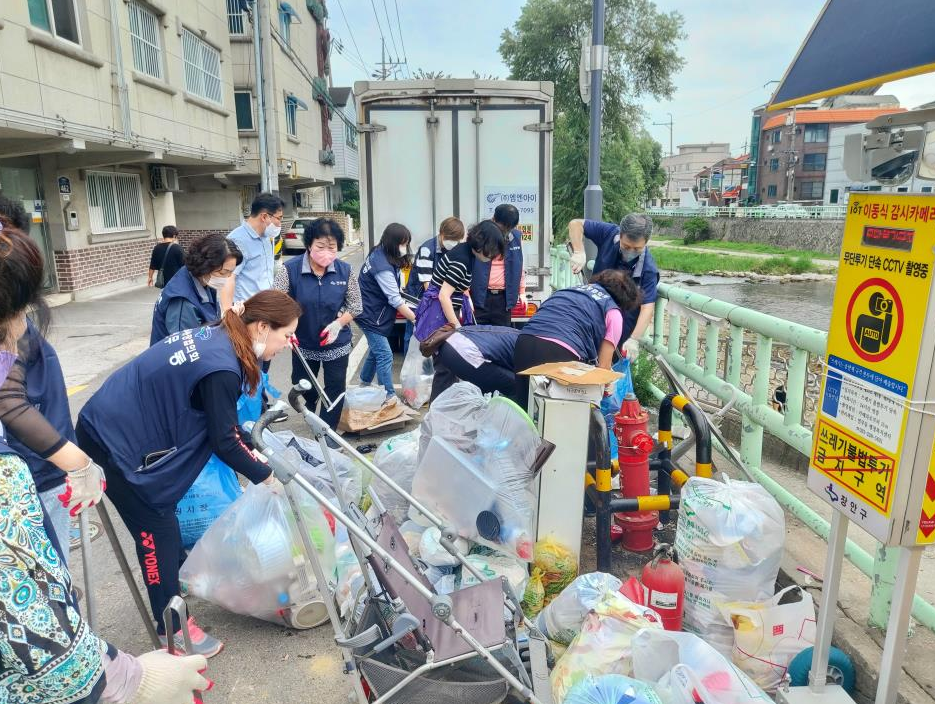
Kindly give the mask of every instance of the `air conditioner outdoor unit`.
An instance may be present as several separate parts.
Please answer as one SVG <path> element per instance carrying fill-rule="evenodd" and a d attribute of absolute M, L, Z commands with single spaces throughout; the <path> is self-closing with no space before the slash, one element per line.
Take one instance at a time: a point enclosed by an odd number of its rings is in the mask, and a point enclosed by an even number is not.
<path fill-rule="evenodd" d="M 176 168 L 163 166 L 152 166 L 150 171 L 152 190 L 155 192 L 175 192 L 180 190 L 179 185 L 178 172 Z"/>

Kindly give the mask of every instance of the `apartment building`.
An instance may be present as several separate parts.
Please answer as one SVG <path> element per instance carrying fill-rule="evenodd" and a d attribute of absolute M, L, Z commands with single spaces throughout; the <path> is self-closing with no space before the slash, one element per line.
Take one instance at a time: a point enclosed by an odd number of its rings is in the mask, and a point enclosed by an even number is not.
<path fill-rule="evenodd" d="M 29 0 L 0 6 L 0 194 L 21 200 L 33 216 L 33 234 L 47 255 L 48 287 L 81 299 L 144 281 L 153 242 L 164 225 L 175 224 L 189 236 L 206 231 L 228 231 L 239 222 L 244 206 L 260 186 L 254 136 L 240 125 L 256 112 L 239 95 L 252 89 L 248 54 L 252 56 L 251 26 L 236 4 L 223 0 Z M 266 0 L 270 9 L 270 82 L 275 84 L 268 97 L 281 192 L 291 204 L 295 189 L 330 181 L 321 105 L 311 87 L 327 69 L 327 29 L 310 8 L 296 12 L 289 4 Z M 312 57 L 310 69 L 303 57 Z"/>
<path fill-rule="evenodd" d="M 700 143 L 681 145 L 677 146 L 678 154 L 670 155 L 661 159 L 661 168 L 665 171 L 667 178 L 666 184 L 663 189 L 662 205 L 678 204 L 682 189 L 694 189 L 696 175 L 703 169 L 711 166 L 716 162 L 730 157 L 730 147 L 728 143 Z"/>

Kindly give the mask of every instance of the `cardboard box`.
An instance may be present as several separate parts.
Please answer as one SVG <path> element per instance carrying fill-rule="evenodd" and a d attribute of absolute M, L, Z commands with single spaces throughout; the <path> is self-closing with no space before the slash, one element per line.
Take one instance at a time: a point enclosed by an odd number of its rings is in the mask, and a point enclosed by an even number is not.
<path fill-rule="evenodd" d="M 531 376 L 531 388 L 534 392 L 550 398 L 580 401 L 590 403 L 600 403 L 606 385 L 622 377 L 620 373 L 593 366 L 582 362 L 560 362 L 538 365 L 518 373 Z"/>

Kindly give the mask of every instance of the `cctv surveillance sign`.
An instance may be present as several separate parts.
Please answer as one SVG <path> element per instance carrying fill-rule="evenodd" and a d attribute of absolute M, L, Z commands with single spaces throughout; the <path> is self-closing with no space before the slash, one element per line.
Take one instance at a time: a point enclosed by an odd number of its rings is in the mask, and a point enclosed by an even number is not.
<path fill-rule="evenodd" d="M 935 453 L 932 448 L 935 431 L 935 402 L 926 406 L 935 353 L 935 305 L 929 306 L 935 265 L 935 197 L 851 193 L 846 218 L 820 397 L 817 410 L 808 480 L 810 490 L 884 543 L 911 545 L 935 541 Z"/>

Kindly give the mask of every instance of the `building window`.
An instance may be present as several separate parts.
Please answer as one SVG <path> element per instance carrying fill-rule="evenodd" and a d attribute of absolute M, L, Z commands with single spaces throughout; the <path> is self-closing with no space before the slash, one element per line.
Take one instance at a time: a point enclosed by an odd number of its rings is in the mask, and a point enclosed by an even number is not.
<path fill-rule="evenodd" d="M 255 130 L 253 111 L 254 102 L 252 93 L 249 91 L 235 91 L 234 95 L 237 125 L 238 130 L 243 131 L 251 131 Z"/>
<path fill-rule="evenodd" d="M 828 141 L 828 124 L 817 124 L 815 125 L 805 125 L 804 140 L 807 143 L 820 143 Z"/>
<path fill-rule="evenodd" d="M 357 149 L 357 130 L 355 125 L 345 122 L 345 140 L 348 147 L 353 149 Z"/>
<path fill-rule="evenodd" d="M 221 56 L 219 51 L 196 36 L 189 30 L 183 29 L 182 39 L 185 76 L 185 87 L 188 92 L 194 95 L 218 104 L 222 104 L 222 99 L 220 71 L 220 62 Z"/>
<path fill-rule="evenodd" d="M 782 136 L 782 132 L 781 128 L 776 128 L 778 129 L 773 130 L 770 137 L 770 141 L 775 144 L 781 142 Z"/>
<path fill-rule="evenodd" d="M 308 105 L 290 93 L 286 96 L 285 107 L 285 111 L 287 134 L 291 137 L 298 138 L 297 117 L 298 110 L 308 110 Z"/>
<path fill-rule="evenodd" d="M 824 171 L 826 167 L 826 155 L 823 153 L 809 153 L 804 155 L 802 167 L 803 171 Z"/>
<path fill-rule="evenodd" d="M 816 200 L 823 198 L 824 186 L 824 181 L 802 181 L 800 184 L 800 194 L 803 199 Z"/>
<path fill-rule="evenodd" d="M 777 158 L 771 158 L 770 160 L 769 167 L 770 171 L 777 171 L 779 168 L 779 159 Z"/>
<path fill-rule="evenodd" d="M 28 9 L 31 24 L 56 36 L 80 45 L 76 4 L 76 0 L 28 0 Z"/>
<path fill-rule="evenodd" d="M 922 193 L 931 193 L 933 189 L 932 188 L 931 186 L 924 186 L 920 189 Z"/>
<path fill-rule="evenodd" d="M 229 34 L 238 36 L 246 34 L 245 29 L 246 25 L 245 18 L 245 14 L 241 9 L 241 0 L 227 0 L 227 13 Z"/>
<path fill-rule="evenodd" d="M 136 174 L 105 172 L 88 172 L 87 177 L 87 193 L 91 231 L 96 234 L 136 230 L 143 230 L 145 225 L 141 193 L 140 177 Z"/>
<path fill-rule="evenodd" d="M 774 184 L 767 186 L 767 197 L 771 197 L 772 198 L 776 197 L 777 193 L 777 186 Z"/>
<path fill-rule="evenodd" d="M 291 17 L 287 12 L 280 8 L 279 15 L 279 30 L 282 38 L 287 46 L 291 46 Z"/>
<path fill-rule="evenodd" d="M 829 202 L 831 204 L 837 204 L 839 201 L 839 189 L 830 189 Z"/>
<path fill-rule="evenodd" d="M 159 19 L 156 14 L 135 2 L 128 3 L 130 33 L 134 67 L 139 72 L 159 79 L 163 78 L 162 53 L 160 39 L 160 28 Z"/>

